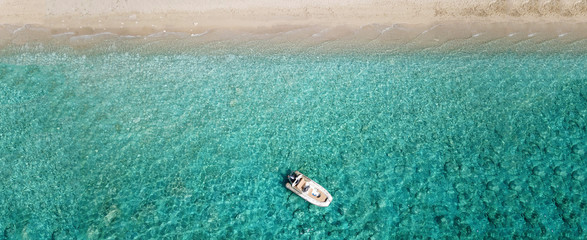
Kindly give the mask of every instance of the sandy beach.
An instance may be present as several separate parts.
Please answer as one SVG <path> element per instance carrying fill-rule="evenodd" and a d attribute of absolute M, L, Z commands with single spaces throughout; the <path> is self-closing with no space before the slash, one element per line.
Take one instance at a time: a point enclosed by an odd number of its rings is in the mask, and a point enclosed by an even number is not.
<path fill-rule="evenodd" d="M 257 0 L 247 1 L 229 0 L 216 2 L 204 0 L 189 1 L 183 0 L 162 1 L 152 0 L 146 1 L 132 0 L 124 1 L 112 0 L 98 1 L 50 0 L 0 0 L 0 43 L 20 43 L 61 36 L 87 36 L 109 34 L 133 36 L 146 36 L 171 32 L 194 37 L 202 37 L 208 41 L 238 39 L 235 35 L 249 39 L 268 38 L 287 41 L 312 37 L 316 41 L 325 41 L 335 39 L 372 40 L 392 42 L 402 42 L 419 37 L 420 42 L 477 37 L 491 39 L 518 34 L 532 37 L 542 35 L 548 39 L 564 36 L 575 40 L 587 38 L 587 0 L 516 1 L 508 0 L 484 1 L 461 0 L 439 1 L 427 0 L 423 1 L 403 0 L 386 1 L 378 0 L 361 1 L 353 0 L 331 1 L 283 1 Z M 426 32 L 428 36 L 419 36 Z"/>

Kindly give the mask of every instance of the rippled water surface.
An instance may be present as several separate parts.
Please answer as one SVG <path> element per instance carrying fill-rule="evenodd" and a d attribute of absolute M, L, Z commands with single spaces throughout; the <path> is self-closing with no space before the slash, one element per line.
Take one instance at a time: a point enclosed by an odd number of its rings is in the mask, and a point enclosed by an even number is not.
<path fill-rule="evenodd" d="M 59 49 L 10 51 L 0 54 L 0 239 L 140 238 L 217 239 L 227 238 L 300 239 L 329 237 L 339 239 L 447 237 L 476 238 L 528 237 L 533 239 L 576 238 L 586 237 L 587 218 L 585 190 L 587 138 L 587 55 L 570 53 L 473 53 L 416 51 L 409 53 L 343 53 L 231 52 L 213 53 L 198 50 L 182 53 L 142 53 L 138 51 L 75 51 Z M 328 189 L 335 199 L 327 209 L 312 206 L 283 187 L 285 175 L 293 170 L 301 171 Z"/>

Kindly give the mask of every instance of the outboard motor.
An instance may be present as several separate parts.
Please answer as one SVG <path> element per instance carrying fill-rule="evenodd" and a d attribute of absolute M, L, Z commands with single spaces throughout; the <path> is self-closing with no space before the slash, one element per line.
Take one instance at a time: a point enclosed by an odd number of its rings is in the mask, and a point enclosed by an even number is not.
<path fill-rule="evenodd" d="M 295 182 L 296 177 L 292 175 L 288 175 L 288 178 L 289 182 L 293 184 L 294 180 Z"/>

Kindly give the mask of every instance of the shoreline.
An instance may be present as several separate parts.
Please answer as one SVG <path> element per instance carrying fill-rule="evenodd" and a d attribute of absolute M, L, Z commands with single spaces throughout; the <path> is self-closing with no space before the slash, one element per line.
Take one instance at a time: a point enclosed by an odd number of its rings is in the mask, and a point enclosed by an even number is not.
<path fill-rule="evenodd" d="M 317 2 L 302 0 L 296 2 L 261 0 L 246 1 L 228 0 L 220 2 L 172 0 L 164 6 L 153 0 L 146 1 L 130 0 L 124 2 L 109 0 L 99 3 L 81 2 L 73 0 L 34 0 L 30 1 L 14 0 L 1 0 L 0 7 L 9 11 L 0 13 L 0 47 L 37 43 L 46 43 L 79 47 L 84 47 L 115 39 L 136 43 L 178 39 L 188 44 L 228 43 L 233 44 L 252 42 L 282 46 L 313 46 L 324 44 L 345 48 L 362 47 L 366 45 L 374 47 L 385 47 L 410 44 L 420 48 L 442 46 L 451 43 L 477 45 L 495 41 L 510 42 L 548 42 L 575 43 L 587 40 L 587 1 L 565 0 L 530 0 L 526 1 L 496 0 L 488 3 L 474 0 L 426 1 L 400 0 L 391 1 L 373 0 L 362 2 L 355 0 L 342 0 L 334 2 Z M 585 51 L 587 44 L 579 44 L 579 51 Z"/>
<path fill-rule="evenodd" d="M 6 25 L 0 26 L 0 48 L 38 45 L 71 47 L 75 49 L 106 48 L 113 45 L 125 46 L 130 49 L 134 46 L 157 49 L 177 50 L 204 47 L 215 48 L 232 47 L 264 49 L 270 51 L 278 51 L 282 49 L 298 49 L 311 48 L 329 50 L 365 51 L 369 50 L 399 52 L 427 49 L 448 50 L 469 50 L 473 51 L 477 48 L 485 48 L 489 51 L 545 51 L 551 47 L 567 52 L 587 52 L 587 23 L 514 23 L 508 22 L 494 23 L 472 22 L 467 23 L 457 22 L 439 22 L 430 24 L 399 24 L 387 25 L 373 24 L 359 27 L 310 25 L 304 26 L 286 25 L 263 28 L 245 29 L 200 29 L 196 33 L 176 31 L 162 31 L 144 35 L 127 31 L 117 31 L 117 29 L 96 30 L 88 28 L 74 29 L 50 29 L 37 25 Z"/>

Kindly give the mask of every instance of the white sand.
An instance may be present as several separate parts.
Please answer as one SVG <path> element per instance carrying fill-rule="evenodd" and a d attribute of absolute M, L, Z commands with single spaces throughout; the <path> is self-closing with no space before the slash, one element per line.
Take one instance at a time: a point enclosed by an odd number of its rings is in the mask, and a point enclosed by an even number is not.
<path fill-rule="evenodd" d="M 513 32 L 531 33 L 536 32 L 547 32 L 552 35 L 575 33 L 575 39 L 584 37 L 587 27 L 587 0 L 499 0 L 491 1 L 469 0 L 328 0 L 320 1 L 306 0 L 99 0 L 0 0 L 0 40 L 26 25 L 32 24 L 24 30 L 30 31 L 30 26 L 39 27 L 47 30 L 29 34 L 19 40 L 12 36 L 10 41 L 19 42 L 43 38 L 43 35 L 54 35 L 68 33 L 75 35 L 92 35 L 106 32 L 124 35 L 146 35 L 162 32 L 179 32 L 199 36 L 215 31 L 215 39 L 230 38 L 230 34 L 218 34 L 219 32 L 236 31 L 260 34 L 268 34 L 299 31 L 299 35 L 316 37 L 322 35 L 337 38 L 353 35 L 354 39 L 363 37 L 359 32 L 366 28 L 380 28 L 363 34 L 366 38 L 375 31 L 380 33 L 390 30 L 397 30 L 389 26 L 408 26 L 415 31 L 402 32 L 401 36 L 431 31 L 435 29 L 437 33 L 428 38 L 436 41 L 445 37 L 463 38 L 491 34 L 509 35 Z"/>

